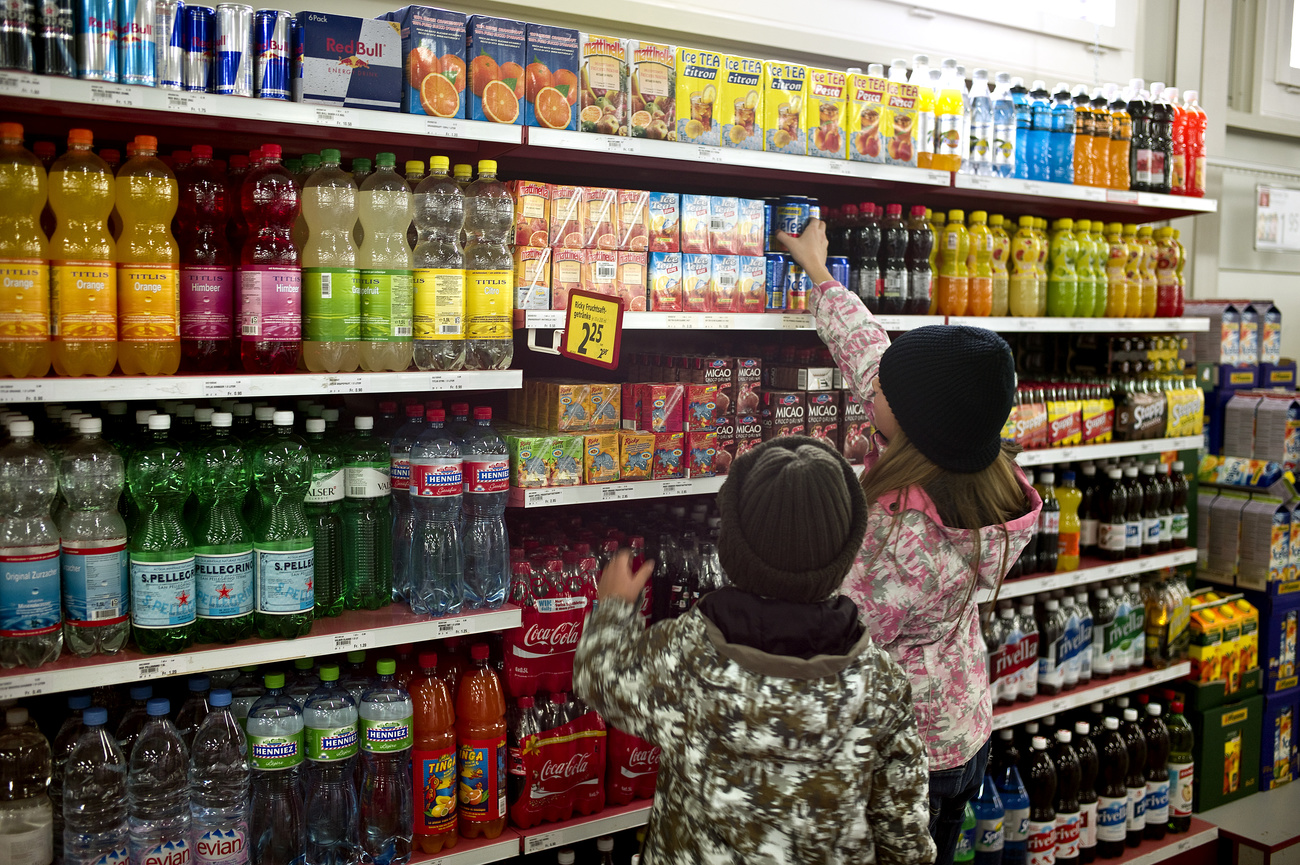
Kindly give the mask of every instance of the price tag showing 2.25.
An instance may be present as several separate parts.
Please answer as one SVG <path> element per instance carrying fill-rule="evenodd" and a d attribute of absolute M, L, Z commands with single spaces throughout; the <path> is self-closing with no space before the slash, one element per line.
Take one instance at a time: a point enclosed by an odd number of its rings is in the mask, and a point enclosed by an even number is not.
<path fill-rule="evenodd" d="M 569 297 L 564 336 L 560 348 L 561 355 L 607 369 L 616 369 L 618 365 L 623 313 L 623 304 L 619 298 L 583 291 L 571 291 Z"/>

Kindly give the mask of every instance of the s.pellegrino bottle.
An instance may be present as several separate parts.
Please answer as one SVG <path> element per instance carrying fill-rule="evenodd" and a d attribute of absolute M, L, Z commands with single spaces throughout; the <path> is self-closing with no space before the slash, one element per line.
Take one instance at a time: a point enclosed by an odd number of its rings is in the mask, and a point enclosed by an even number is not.
<path fill-rule="evenodd" d="M 254 594 L 253 537 L 241 514 L 241 506 L 249 486 L 249 474 L 246 456 L 232 435 L 233 415 L 217 411 L 213 414 L 211 436 L 204 447 L 193 449 L 194 471 L 193 491 L 198 501 L 198 509 L 192 528 L 195 546 L 195 565 L 197 596 L 197 642 L 233 643 L 254 634 Z"/>
<path fill-rule="evenodd" d="M 337 448 L 325 437 L 326 423 L 322 417 L 306 420 L 306 441 L 312 453 L 312 481 L 305 498 L 305 511 L 313 534 L 314 550 L 315 614 L 317 618 L 338 616 L 343 612 L 345 604 L 344 562 L 342 545 L 343 529 L 341 513 L 345 484 L 342 458 Z"/>
<path fill-rule="evenodd" d="M 312 458 L 307 443 L 293 433 L 293 413 L 276 411 L 273 418 L 274 435 L 259 447 L 253 459 L 253 477 L 261 500 L 260 519 L 254 530 L 254 553 L 257 633 L 264 638 L 294 638 L 310 632 L 314 616 L 314 540 L 304 507 L 304 500 L 312 480 Z"/>

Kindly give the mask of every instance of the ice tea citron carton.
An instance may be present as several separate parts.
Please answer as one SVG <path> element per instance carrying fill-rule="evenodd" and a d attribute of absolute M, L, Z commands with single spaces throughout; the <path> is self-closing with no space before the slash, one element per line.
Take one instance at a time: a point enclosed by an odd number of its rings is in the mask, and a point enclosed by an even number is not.
<path fill-rule="evenodd" d="M 846 158 L 845 119 L 847 86 L 846 73 L 842 71 L 810 67 L 805 91 L 806 95 L 805 126 L 807 130 L 806 148 L 809 155 L 833 158 Z"/>
<path fill-rule="evenodd" d="M 631 137 L 659 140 L 676 140 L 676 83 L 675 76 L 676 60 L 674 47 L 666 44 L 627 39 L 625 52 L 628 65 L 629 107 L 629 130 Z"/>
<path fill-rule="evenodd" d="M 718 91 L 722 75 L 722 55 L 692 48 L 678 47 L 676 51 L 676 103 L 678 107 L 677 137 L 679 141 L 697 144 L 718 145 L 720 141 L 720 124 L 713 114 L 720 95 Z"/>
<path fill-rule="evenodd" d="M 626 136 L 628 123 L 627 66 L 624 40 L 620 38 L 582 32 L 580 36 L 580 65 L 579 128 L 584 132 Z"/>
<path fill-rule="evenodd" d="M 884 154 L 888 164 L 917 166 L 917 114 L 919 98 L 919 89 L 916 85 L 889 80 L 887 95 L 886 110 L 882 119 Z"/>
<path fill-rule="evenodd" d="M 761 151 L 763 138 L 762 115 L 762 63 L 758 59 L 732 55 L 723 55 L 723 70 L 718 102 L 714 108 L 721 123 L 720 142 L 723 146 Z"/>
<path fill-rule="evenodd" d="M 883 77 L 852 72 L 847 75 L 846 126 L 848 136 L 847 149 L 849 158 L 854 161 L 881 163 L 885 161 L 885 143 L 883 139 L 883 121 L 888 94 L 888 80 Z"/>
<path fill-rule="evenodd" d="M 764 61 L 763 68 L 762 126 L 765 132 L 764 151 L 802 155 L 806 153 L 804 122 L 808 69 L 804 65 L 783 63 L 775 61 Z"/>

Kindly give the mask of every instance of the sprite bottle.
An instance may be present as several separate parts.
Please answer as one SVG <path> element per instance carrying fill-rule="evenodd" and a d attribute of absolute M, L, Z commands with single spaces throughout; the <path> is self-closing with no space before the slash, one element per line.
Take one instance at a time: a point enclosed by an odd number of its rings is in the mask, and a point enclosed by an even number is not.
<path fill-rule="evenodd" d="M 180 515 L 189 491 L 191 470 L 183 452 L 170 439 L 171 416 L 154 414 L 147 420 L 151 439 L 133 452 L 126 478 L 137 519 L 129 540 L 132 628 L 137 647 L 144 653 L 175 653 L 194 643 L 196 612 L 195 555 L 192 538 Z"/>
<path fill-rule="evenodd" d="M 339 616 L 345 608 L 344 566 L 343 562 L 341 505 L 344 498 L 344 473 L 342 457 L 338 451 L 325 437 L 326 422 L 321 418 L 313 418 L 306 421 L 306 441 L 312 453 L 312 480 L 305 499 L 305 510 L 313 532 L 315 557 L 315 614 L 317 618 Z"/>
<path fill-rule="evenodd" d="M 211 434 L 203 449 L 191 451 L 194 464 L 193 490 L 198 503 L 197 513 L 191 525 L 195 546 L 197 614 L 197 641 L 232 643 L 254 634 L 253 536 L 241 515 L 241 505 L 249 483 L 249 474 L 244 453 L 232 436 L 233 415 L 225 412 L 213 413 Z"/>
<path fill-rule="evenodd" d="M 293 433 L 294 413 L 276 411 L 273 418 L 274 434 L 259 446 L 253 460 L 253 478 L 260 497 L 259 520 L 254 527 L 255 617 L 258 635 L 264 638 L 293 638 L 310 633 L 315 603 L 314 586 L 314 544 L 313 533 L 304 508 L 304 500 L 312 479 L 312 456 L 307 444 Z"/>

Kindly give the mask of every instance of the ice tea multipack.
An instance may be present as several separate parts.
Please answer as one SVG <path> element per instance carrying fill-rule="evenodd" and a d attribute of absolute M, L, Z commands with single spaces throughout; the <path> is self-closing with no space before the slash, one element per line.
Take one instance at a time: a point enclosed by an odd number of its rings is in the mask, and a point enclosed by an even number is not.
<path fill-rule="evenodd" d="M 400 26 L 395 21 L 310 12 L 298 16 L 300 31 L 293 59 L 292 92 L 295 101 L 351 108 L 391 111 L 401 111 L 404 79 Z"/>
<path fill-rule="evenodd" d="M 851 73 L 847 75 L 846 128 L 848 136 L 847 149 L 849 158 L 854 161 L 881 163 L 885 161 L 885 147 L 882 131 L 882 122 L 888 95 L 889 82 L 886 78 L 858 73 Z"/>
<path fill-rule="evenodd" d="M 762 112 L 762 62 L 757 59 L 733 55 L 723 55 L 722 61 L 723 65 L 718 101 L 716 107 L 721 125 L 720 142 L 723 146 L 752 150 L 761 150 L 763 141 Z"/>
<path fill-rule="evenodd" d="M 466 14 L 442 9 L 411 5 L 388 14 L 387 18 L 400 26 L 401 49 L 405 68 L 405 85 L 402 91 L 401 111 L 408 113 L 451 118 L 465 117 L 464 93 L 466 88 L 465 46 L 466 42 Z"/>
<path fill-rule="evenodd" d="M 526 24 L 520 21 L 483 15 L 473 15 L 468 19 L 466 55 L 470 96 L 467 119 L 519 125 L 522 120 L 521 104 L 525 96 L 526 83 L 524 67 L 526 53 Z"/>
<path fill-rule="evenodd" d="M 763 69 L 762 125 L 765 132 L 764 147 L 765 151 L 802 155 L 806 153 L 806 140 L 804 126 L 806 90 L 808 71 L 807 66 L 764 60 Z"/>
<path fill-rule="evenodd" d="M 612 135 L 627 135 L 628 113 L 628 70 L 624 42 L 621 38 L 584 33 L 580 37 L 580 88 L 579 111 L 581 131 Z"/>
<path fill-rule="evenodd" d="M 579 58 L 579 32 L 572 29 L 529 23 L 526 28 L 526 47 L 524 125 L 563 130 L 577 129 L 577 73 Z"/>
<path fill-rule="evenodd" d="M 808 155 L 836 158 L 846 158 L 845 120 L 847 85 L 846 74 L 842 71 L 809 67 L 806 94 L 805 126 L 807 130 L 806 146 Z"/>
<path fill-rule="evenodd" d="M 632 137 L 660 140 L 676 140 L 676 112 L 675 49 L 671 45 L 635 40 L 627 40 L 625 50 L 628 67 L 629 131 Z"/>
<path fill-rule="evenodd" d="M 722 75 L 722 55 L 691 48 L 678 47 L 676 51 L 676 101 L 678 108 L 677 137 L 679 141 L 697 144 L 716 145 L 720 143 L 720 118 L 715 120 L 714 109 L 719 96 L 718 90 Z"/>

